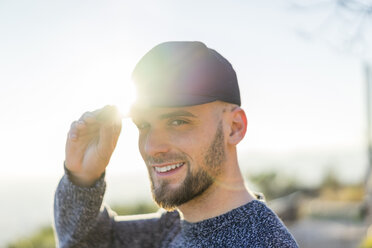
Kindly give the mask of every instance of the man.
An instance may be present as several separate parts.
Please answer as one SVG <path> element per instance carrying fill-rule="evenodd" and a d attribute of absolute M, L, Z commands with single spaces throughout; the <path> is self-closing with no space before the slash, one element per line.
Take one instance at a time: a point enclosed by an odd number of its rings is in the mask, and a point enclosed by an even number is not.
<path fill-rule="evenodd" d="M 155 214 L 138 217 L 118 217 L 105 207 L 101 207 L 105 189 L 104 174 L 121 131 L 121 121 L 116 109 L 109 106 L 93 112 L 87 112 L 77 121 L 73 123 L 69 132 L 66 145 L 65 172 L 56 192 L 55 203 L 55 225 L 60 247 L 297 247 L 295 240 L 273 212 L 246 189 L 238 164 L 236 147 L 246 134 L 247 122 L 245 113 L 240 107 L 240 94 L 235 72 L 229 62 L 218 53 L 199 42 L 167 42 L 159 45 L 148 52 L 138 63 L 133 73 L 133 78 L 138 90 L 138 98 L 131 111 L 131 117 L 139 131 L 139 150 L 148 169 L 154 199 L 158 205 L 166 210 Z"/>

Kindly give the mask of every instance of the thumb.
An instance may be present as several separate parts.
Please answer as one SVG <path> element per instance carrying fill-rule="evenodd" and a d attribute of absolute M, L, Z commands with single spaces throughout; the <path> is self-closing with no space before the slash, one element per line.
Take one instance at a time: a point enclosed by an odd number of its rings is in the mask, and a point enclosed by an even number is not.
<path fill-rule="evenodd" d="M 100 133 L 98 142 L 98 146 L 99 154 L 103 160 L 109 160 L 116 146 L 121 130 L 122 125 L 120 115 L 116 107 L 111 107 L 111 106 L 106 109 L 104 109 L 103 113 L 104 119 L 101 121 L 103 122 L 100 128 Z"/>

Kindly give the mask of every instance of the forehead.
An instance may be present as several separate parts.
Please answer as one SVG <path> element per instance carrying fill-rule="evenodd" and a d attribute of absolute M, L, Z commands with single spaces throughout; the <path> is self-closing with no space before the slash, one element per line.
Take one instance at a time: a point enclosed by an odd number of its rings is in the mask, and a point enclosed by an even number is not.
<path fill-rule="evenodd" d="M 206 104 L 196 105 L 192 106 L 178 107 L 144 107 L 134 106 L 131 110 L 131 116 L 132 120 L 143 119 L 147 120 L 150 119 L 165 119 L 180 116 L 194 118 L 206 118 L 214 114 L 215 110 L 219 107 L 213 103 L 208 103 Z"/>

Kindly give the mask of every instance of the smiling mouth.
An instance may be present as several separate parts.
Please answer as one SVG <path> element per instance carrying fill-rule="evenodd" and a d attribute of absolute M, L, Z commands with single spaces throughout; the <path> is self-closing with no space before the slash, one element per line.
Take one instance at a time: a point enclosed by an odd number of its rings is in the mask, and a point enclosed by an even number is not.
<path fill-rule="evenodd" d="M 178 168 L 184 165 L 184 162 L 182 162 L 180 163 L 172 164 L 164 166 L 154 166 L 155 171 L 159 173 L 164 173 L 169 172 Z"/>

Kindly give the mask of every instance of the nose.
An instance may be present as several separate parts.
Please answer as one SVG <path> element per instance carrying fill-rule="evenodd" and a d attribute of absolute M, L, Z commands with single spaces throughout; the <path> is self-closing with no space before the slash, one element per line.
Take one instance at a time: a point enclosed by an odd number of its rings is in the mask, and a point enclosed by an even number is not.
<path fill-rule="evenodd" d="M 158 155 L 162 153 L 166 153 L 170 150 L 170 145 L 168 141 L 167 136 L 164 132 L 163 132 L 159 130 L 153 129 L 148 132 L 144 138 L 142 146 L 144 153 L 148 156 L 154 156 Z"/>

